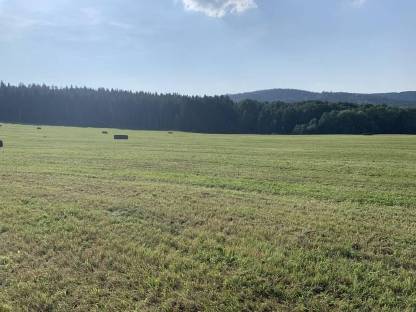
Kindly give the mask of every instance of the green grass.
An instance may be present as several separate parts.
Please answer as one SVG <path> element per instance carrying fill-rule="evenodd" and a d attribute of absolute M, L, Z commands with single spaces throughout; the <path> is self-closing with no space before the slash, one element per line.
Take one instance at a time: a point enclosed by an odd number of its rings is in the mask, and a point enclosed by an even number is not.
<path fill-rule="evenodd" d="M 109 130 L 110 135 L 102 135 L 100 129 L 91 129 L 23 126 L 6 124 L 0 127 L 0 138 L 4 140 L 5 148 L 0 154 L 0 311 L 352 311 L 416 311 L 416 136 L 273 136 L 217 135 Z M 128 142 L 114 142 L 111 135 L 116 133 L 129 134 Z"/>

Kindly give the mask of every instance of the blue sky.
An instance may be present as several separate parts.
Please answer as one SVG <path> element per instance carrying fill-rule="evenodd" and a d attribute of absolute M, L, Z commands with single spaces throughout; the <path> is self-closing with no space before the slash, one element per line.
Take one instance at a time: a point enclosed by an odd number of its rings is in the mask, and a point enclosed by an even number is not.
<path fill-rule="evenodd" d="M 381 92 L 388 91 L 416 90 L 416 0 L 36 0 L 0 0 L 0 80 L 12 83 L 44 83 L 60 86 L 71 85 L 192 94 L 220 94 L 271 88 L 296 88 L 317 91 Z"/>

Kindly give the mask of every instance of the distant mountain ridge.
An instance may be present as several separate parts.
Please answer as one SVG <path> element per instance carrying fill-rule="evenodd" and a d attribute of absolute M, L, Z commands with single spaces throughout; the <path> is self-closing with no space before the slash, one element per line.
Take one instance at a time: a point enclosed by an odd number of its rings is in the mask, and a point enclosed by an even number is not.
<path fill-rule="evenodd" d="M 230 94 L 229 96 L 233 101 L 238 102 L 248 99 L 264 102 L 272 102 L 279 101 L 289 103 L 308 101 L 324 101 L 337 103 L 340 102 L 344 102 L 356 104 L 385 104 L 393 106 L 416 107 L 416 91 L 381 93 L 364 94 L 364 93 L 331 92 L 315 92 L 293 89 L 271 89 L 235 94 Z"/>

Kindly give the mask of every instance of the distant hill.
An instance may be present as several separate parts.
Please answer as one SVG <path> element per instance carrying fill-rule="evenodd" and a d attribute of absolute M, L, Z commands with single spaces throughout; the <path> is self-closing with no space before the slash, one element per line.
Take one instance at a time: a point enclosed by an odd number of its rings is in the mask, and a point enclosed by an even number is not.
<path fill-rule="evenodd" d="M 311 92 L 302 90 L 290 89 L 272 89 L 268 90 L 265 90 L 229 95 L 232 100 L 238 102 L 247 99 L 255 100 L 263 102 L 269 102 L 280 101 L 288 103 L 307 101 L 347 102 L 357 104 L 385 104 L 393 106 L 416 107 L 416 91 L 401 92 L 364 94 L 358 93 L 334 92 Z"/>

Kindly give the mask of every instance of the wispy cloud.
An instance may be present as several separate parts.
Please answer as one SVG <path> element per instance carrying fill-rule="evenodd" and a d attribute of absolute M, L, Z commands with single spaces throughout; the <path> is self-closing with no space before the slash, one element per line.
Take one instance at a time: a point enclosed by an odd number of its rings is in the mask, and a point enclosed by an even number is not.
<path fill-rule="evenodd" d="M 356 7 L 361 7 L 368 1 L 366 0 L 350 0 L 352 1 L 352 5 Z"/>
<path fill-rule="evenodd" d="M 106 21 L 105 20 L 102 14 L 98 9 L 91 7 L 80 8 L 81 17 L 81 21 L 87 23 L 85 24 L 94 25 L 99 25 Z"/>
<path fill-rule="evenodd" d="M 255 0 L 182 0 L 184 6 L 186 10 L 204 13 L 208 16 L 212 17 L 216 17 L 220 18 L 230 13 L 240 13 L 257 7 Z"/>
<path fill-rule="evenodd" d="M 132 25 L 120 20 L 116 17 L 112 16 L 97 7 L 87 7 L 77 6 L 73 7 L 67 4 L 66 0 L 59 0 L 61 5 L 52 5 L 51 2 L 43 1 L 43 6 L 34 6 L 22 0 L 13 1 L 0 0 L 0 41 L 4 40 L 8 40 L 31 33 L 41 34 L 43 36 L 52 36 L 54 33 L 61 40 L 65 40 L 73 34 L 77 33 L 80 39 L 85 37 L 90 38 L 93 33 L 102 35 L 112 29 L 117 29 L 120 31 L 126 31 L 131 29 Z"/>

